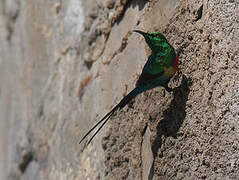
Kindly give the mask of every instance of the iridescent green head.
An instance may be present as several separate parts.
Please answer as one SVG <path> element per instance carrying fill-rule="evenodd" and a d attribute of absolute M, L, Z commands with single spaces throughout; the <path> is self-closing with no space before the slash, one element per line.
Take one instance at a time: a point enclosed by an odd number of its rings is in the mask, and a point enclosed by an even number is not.
<path fill-rule="evenodd" d="M 158 50 L 158 48 L 162 47 L 163 42 L 164 43 L 168 43 L 167 40 L 164 35 L 158 32 L 147 33 L 137 30 L 133 31 L 136 32 L 144 36 L 146 43 L 148 44 L 152 51 L 157 50 Z"/>

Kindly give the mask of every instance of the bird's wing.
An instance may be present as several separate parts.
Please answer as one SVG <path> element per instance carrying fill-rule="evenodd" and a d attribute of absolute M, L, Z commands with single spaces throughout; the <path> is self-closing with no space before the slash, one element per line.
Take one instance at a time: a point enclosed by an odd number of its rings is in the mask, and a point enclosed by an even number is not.
<path fill-rule="evenodd" d="M 151 55 L 148 60 L 144 67 L 140 76 L 137 82 L 136 83 L 136 87 L 143 86 L 149 84 L 154 80 L 159 77 L 163 75 L 164 71 L 163 68 L 164 64 L 163 61 L 157 60 L 159 61 L 155 61 L 155 55 L 151 54 Z"/>
<path fill-rule="evenodd" d="M 156 74 L 150 74 L 146 72 L 141 74 L 137 82 L 136 83 L 136 87 L 143 86 L 149 84 L 150 84 L 157 78 L 163 75 L 164 72 L 162 71 Z"/>
<path fill-rule="evenodd" d="M 176 55 L 174 51 L 174 48 L 168 44 L 166 44 L 167 46 L 165 44 L 160 47 L 160 51 L 159 51 L 156 53 L 152 52 L 152 53 L 149 58 L 142 71 L 142 73 L 139 78 L 136 84 L 136 87 L 150 84 L 152 82 L 157 78 L 163 75 L 165 67 L 167 67 L 171 66 Z"/>

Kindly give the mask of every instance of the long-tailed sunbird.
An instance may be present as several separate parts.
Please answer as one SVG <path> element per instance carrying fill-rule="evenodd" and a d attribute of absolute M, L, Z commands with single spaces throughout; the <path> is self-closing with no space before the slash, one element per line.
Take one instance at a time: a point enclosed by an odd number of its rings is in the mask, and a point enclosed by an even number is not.
<path fill-rule="evenodd" d="M 88 142 L 87 145 L 91 142 L 96 135 L 102 128 L 114 113 L 116 110 L 121 109 L 139 94 L 150 89 L 154 88 L 158 86 L 164 87 L 169 93 L 173 90 L 167 86 L 170 80 L 174 75 L 178 69 L 179 61 L 178 56 L 173 47 L 167 40 L 164 35 L 158 32 L 148 33 L 143 32 L 138 30 L 133 31 L 142 34 L 145 40 L 152 52 L 148 59 L 137 82 L 136 83 L 136 87 L 127 95 L 108 113 L 96 124 L 86 133 L 80 141 L 79 144 L 98 126 L 100 125 L 97 131 L 96 131 Z"/>

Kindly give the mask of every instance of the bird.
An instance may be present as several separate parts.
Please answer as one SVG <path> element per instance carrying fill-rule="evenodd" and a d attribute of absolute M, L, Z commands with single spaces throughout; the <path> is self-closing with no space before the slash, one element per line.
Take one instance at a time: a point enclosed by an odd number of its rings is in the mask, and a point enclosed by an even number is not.
<path fill-rule="evenodd" d="M 88 146 L 94 138 L 103 127 L 108 121 L 115 112 L 123 108 L 133 99 L 139 94 L 143 92 L 154 88 L 159 86 L 164 87 L 167 92 L 171 92 L 172 88 L 167 87 L 170 80 L 174 75 L 178 71 L 179 61 L 178 55 L 174 48 L 168 41 L 162 33 L 156 32 L 148 33 L 138 30 L 132 31 L 138 33 L 143 36 L 147 44 L 151 50 L 151 55 L 149 56 L 147 61 L 143 68 L 142 72 L 137 81 L 134 89 L 130 92 L 109 112 L 97 123 L 85 134 L 79 142 L 80 145 L 86 137 L 95 129 L 100 125 L 100 126 L 87 143 L 86 146 Z"/>

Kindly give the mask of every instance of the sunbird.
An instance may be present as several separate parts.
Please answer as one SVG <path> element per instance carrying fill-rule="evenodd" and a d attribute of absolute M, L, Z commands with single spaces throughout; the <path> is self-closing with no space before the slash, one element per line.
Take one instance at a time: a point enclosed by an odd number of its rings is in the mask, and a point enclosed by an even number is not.
<path fill-rule="evenodd" d="M 158 32 L 147 33 L 137 30 L 132 31 L 137 32 L 143 36 L 147 44 L 151 50 L 151 54 L 143 68 L 142 72 L 138 79 L 136 83 L 136 87 L 127 95 L 108 113 L 97 123 L 86 133 L 80 141 L 79 144 L 98 126 L 100 126 L 90 139 L 87 144 L 88 145 L 107 122 L 111 117 L 115 111 L 124 107 L 134 98 L 139 94 L 150 89 L 160 86 L 165 88 L 167 92 L 172 92 L 172 88 L 167 87 L 170 80 L 178 70 L 179 63 L 179 59 L 177 54 L 175 50 L 172 45 L 170 45 L 164 35 Z"/>

